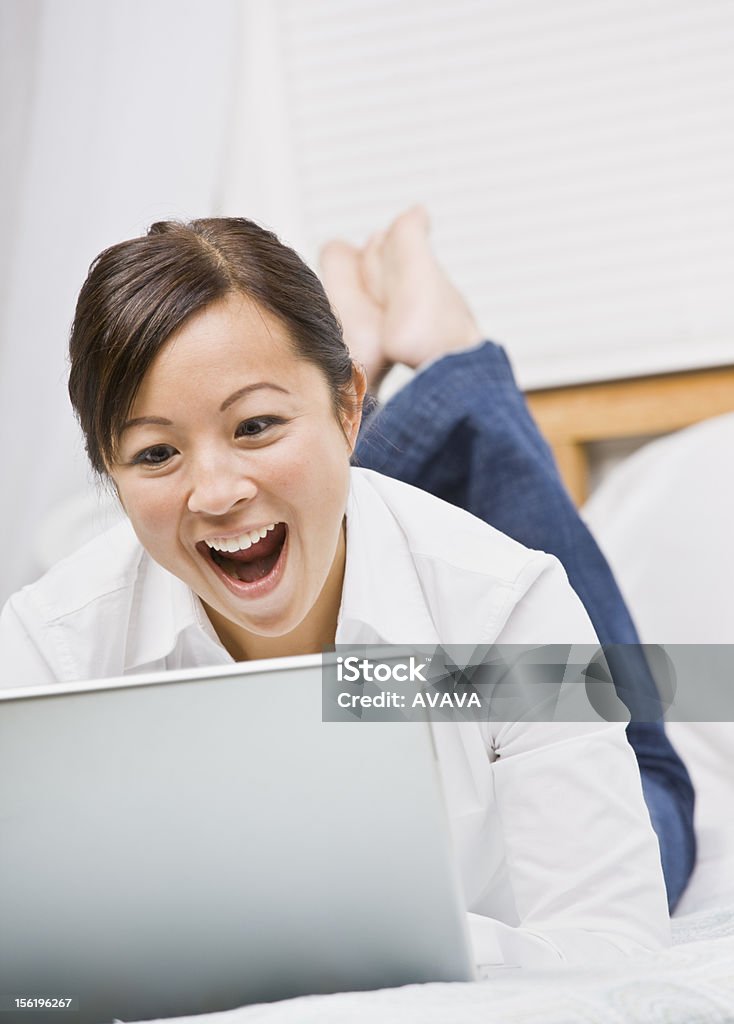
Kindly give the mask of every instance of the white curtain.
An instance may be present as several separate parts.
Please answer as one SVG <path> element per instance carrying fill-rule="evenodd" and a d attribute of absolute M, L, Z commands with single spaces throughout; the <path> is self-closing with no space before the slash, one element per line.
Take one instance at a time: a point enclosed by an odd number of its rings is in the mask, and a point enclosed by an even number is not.
<path fill-rule="evenodd" d="M 0 25 L 3 99 L 0 126 L 4 153 L 0 167 L 2 231 L 0 334 L 0 449 L 3 453 L 3 482 L 0 494 L 0 531 L 5 541 L 0 578 L 0 600 L 35 576 L 40 568 L 39 543 L 51 513 L 74 496 L 91 490 L 91 481 L 66 393 L 66 343 L 76 295 L 92 258 L 105 246 L 142 232 L 153 219 L 217 214 L 226 200 L 223 168 L 229 164 L 244 10 L 238 0 L 125 0 L 124 4 L 92 0 L 3 0 Z"/>

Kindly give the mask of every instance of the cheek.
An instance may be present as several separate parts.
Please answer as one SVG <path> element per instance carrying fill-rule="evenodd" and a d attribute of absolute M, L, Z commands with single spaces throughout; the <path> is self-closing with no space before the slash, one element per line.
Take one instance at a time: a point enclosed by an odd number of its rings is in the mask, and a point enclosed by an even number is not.
<path fill-rule="evenodd" d="M 148 548 L 165 545 L 167 536 L 174 534 L 173 524 L 178 520 L 174 514 L 175 500 L 169 488 L 164 486 L 164 481 L 155 481 L 155 486 L 149 486 L 153 482 L 148 480 L 148 486 L 142 487 L 130 486 L 126 487 L 118 485 L 118 493 L 124 508 L 140 540 Z"/>
<path fill-rule="evenodd" d="M 308 515 L 311 527 L 325 533 L 332 533 L 338 526 L 344 513 L 349 487 L 349 452 L 345 439 L 337 427 L 329 431 L 328 442 L 324 442 L 324 431 L 314 431 L 313 435 L 299 439 L 298 445 L 282 447 L 275 462 L 271 466 L 270 484 L 299 514 Z"/>

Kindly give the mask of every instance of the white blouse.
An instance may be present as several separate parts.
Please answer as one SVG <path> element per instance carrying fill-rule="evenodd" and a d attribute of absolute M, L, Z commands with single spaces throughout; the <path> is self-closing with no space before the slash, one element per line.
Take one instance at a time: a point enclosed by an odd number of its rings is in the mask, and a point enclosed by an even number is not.
<path fill-rule="evenodd" d="M 492 723 L 434 725 L 446 796 L 479 962 L 543 966 L 558 963 L 594 963 L 670 943 L 670 929 L 658 846 L 644 802 L 636 760 L 620 723 Z M 597 642 L 590 621 L 555 557 L 529 550 L 474 517 L 416 489 L 367 470 L 353 469 L 347 516 L 347 559 L 336 642 L 415 644 L 592 644 Z M 125 521 L 52 568 L 42 579 L 12 596 L 0 615 L 1 686 L 12 688 L 232 662 L 196 597 L 186 585 L 150 559 Z"/>

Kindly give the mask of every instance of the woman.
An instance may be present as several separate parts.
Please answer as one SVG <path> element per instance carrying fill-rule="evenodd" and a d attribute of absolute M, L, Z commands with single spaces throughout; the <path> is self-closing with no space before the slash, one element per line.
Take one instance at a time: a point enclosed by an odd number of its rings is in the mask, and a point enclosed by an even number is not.
<path fill-rule="evenodd" d="M 112 483 L 130 520 L 54 567 L 42 580 L 9 599 L 0 626 L 7 685 L 29 685 L 319 651 L 331 643 L 595 643 L 592 625 L 554 557 L 525 548 L 468 514 L 404 484 L 349 464 L 359 428 L 366 379 L 353 365 L 320 282 L 292 251 L 250 221 L 230 219 L 155 225 L 147 236 L 114 246 L 97 258 L 80 293 L 71 339 L 70 392 L 94 469 Z M 469 906 L 475 913 L 480 960 L 521 964 L 598 961 L 668 943 L 670 939 L 658 848 L 644 804 L 635 759 L 619 724 L 487 724 L 438 728 L 439 757 Z"/>

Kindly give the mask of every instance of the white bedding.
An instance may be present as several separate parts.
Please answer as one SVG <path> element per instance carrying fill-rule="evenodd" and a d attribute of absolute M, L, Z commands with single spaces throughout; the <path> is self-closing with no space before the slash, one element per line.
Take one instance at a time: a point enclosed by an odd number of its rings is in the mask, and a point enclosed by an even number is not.
<path fill-rule="evenodd" d="M 539 970 L 497 969 L 490 978 L 475 984 L 428 984 L 369 992 L 305 997 L 272 1004 L 262 1004 L 225 1012 L 176 1019 L 177 1024 L 393 1024 L 619 1024 L 715 1024 L 734 1021 L 734 903 L 730 907 L 691 914 L 674 921 L 674 947 L 605 968 Z"/>

